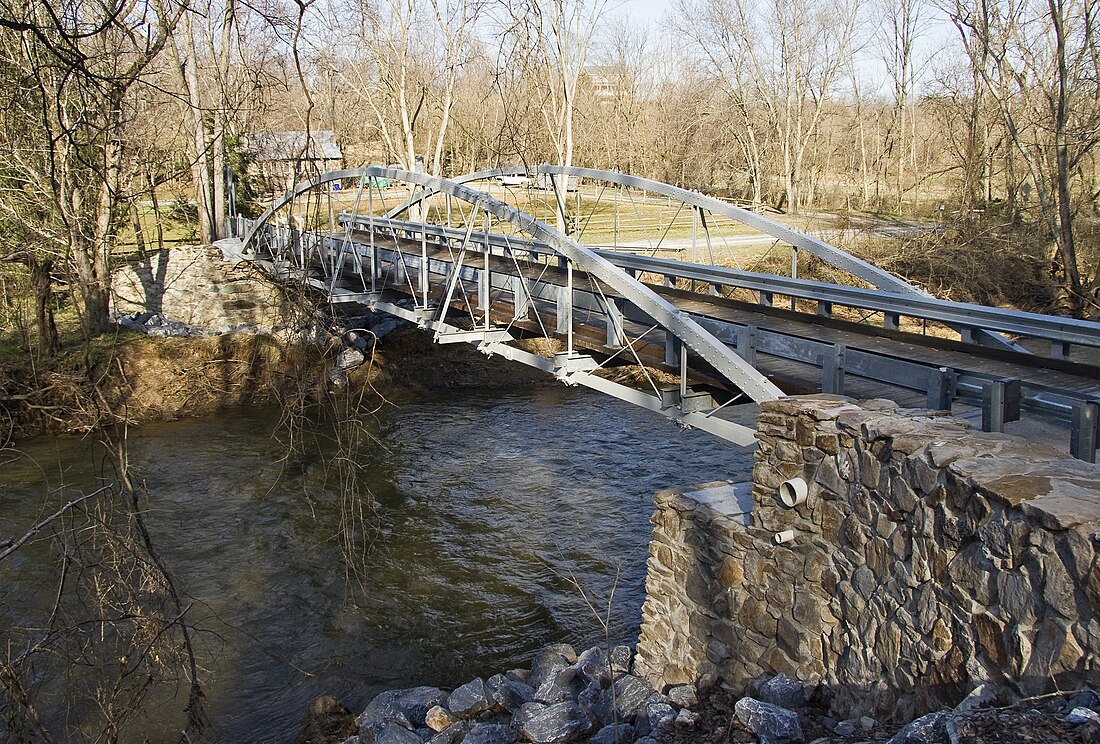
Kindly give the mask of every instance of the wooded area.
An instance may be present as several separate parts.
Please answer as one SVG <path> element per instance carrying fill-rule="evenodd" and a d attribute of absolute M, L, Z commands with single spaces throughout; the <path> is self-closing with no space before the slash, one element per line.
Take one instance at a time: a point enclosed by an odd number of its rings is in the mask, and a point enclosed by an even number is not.
<path fill-rule="evenodd" d="M 819 210 L 888 214 L 956 223 L 964 236 L 993 232 L 1046 264 L 1054 311 L 1095 315 L 1100 282 L 1094 234 L 1100 183 L 1094 146 L 1100 137 L 1100 61 L 1094 0 L 675 0 L 661 22 L 646 26 L 607 0 L 307 0 L 248 4 L 233 0 L 74 0 L 26 3 L 4 0 L 0 9 L 0 136 L 8 156 L 0 165 L 0 249 L 12 292 L 33 295 L 37 348 L 47 356 L 60 346 L 54 318 L 59 290 L 67 291 L 87 339 L 107 330 L 111 263 L 122 233 L 141 250 L 165 250 L 162 213 L 166 204 L 195 223 L 195 237 L 207 243 L 222 236 L 229 168 L 241 178 L 248 169 L 248 135 L 269 130 L 335 131 L 350 165 L 386 161 L 447 176 L 495 166 L 544 162 L 619 170 L 793 212 Z M 139 215 L 151 209 L 156 229 L 151 232 Z"/>

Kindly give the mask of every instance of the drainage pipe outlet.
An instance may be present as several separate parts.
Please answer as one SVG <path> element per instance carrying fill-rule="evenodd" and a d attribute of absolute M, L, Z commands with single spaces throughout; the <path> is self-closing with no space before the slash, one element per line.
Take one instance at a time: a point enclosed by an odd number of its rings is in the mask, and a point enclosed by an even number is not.
<path fill-rule="evenodd" d="M 786 530 L 781 532 L 775 533 L 773 538 L 775 543 L 778 545 L 793 542 L 795 538 L 795 530 Z"/>
<path fill-rule="evenodd" d="M 790 508 L 806 502 L 808 491 L 808 484 L 801 478 L 793 478 L 783 482 L 778 488 L 778 494 L 783 505 Z"/>

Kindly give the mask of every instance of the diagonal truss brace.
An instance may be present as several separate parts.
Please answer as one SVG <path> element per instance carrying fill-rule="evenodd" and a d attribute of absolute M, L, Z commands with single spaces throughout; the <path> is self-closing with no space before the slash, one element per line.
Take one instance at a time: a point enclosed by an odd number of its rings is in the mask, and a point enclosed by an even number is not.
<path fill-rule="evenodd" d="M 449 180 L 412 172 L 374 166 L 330 172 L 310 181 L 300 183 L 273 204 L 252 226 L 243 241 L 246 249 L 256 232 L 276 211 L 292 201 L 296 196 L 324 183 L 345 179 L 376 177 L 418 185 L 423 193 L 444 193 L 458 198 L 512 224 L 532 237 L 543 242 L 562 257 L 613 289 L 654 321 L 672 333 L 683 342 L 684 346 L 712 367 L 722 376 L 756 402 L 781 398 L 783 393 L 764 376 L 701 326 L 651 289 L 627 274 L 603 257 L 526 213 L 477 190 Z M 430 327 L 433 322 L 420 315 L 413 320 L 423 327 Z"/>

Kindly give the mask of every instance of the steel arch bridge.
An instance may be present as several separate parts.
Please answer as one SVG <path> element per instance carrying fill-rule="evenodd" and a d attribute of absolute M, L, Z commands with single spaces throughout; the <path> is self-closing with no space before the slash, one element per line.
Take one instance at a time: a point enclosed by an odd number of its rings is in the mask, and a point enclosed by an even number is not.
<path fill-rule="evenodd" d="M 820 370 L 821 390 L 842 393 L 846 376 L 923 395 L 931 408 L 950 408 L 953 398 L 980 398 L 991 430 L 1002 430 L 1020 406 L 1074 421 L 1073 447 L 1086 458 L 1095 450 L 1098 385 L 1074 383 L 1070 347 L 1100 345 L 1100 325 L 936 300 L 906 282 L 830 244 L 749 210 L 697 192 L 612 171 L 542 165 L 482 171 L 448 180 L 377 165 L 340 170 L 297 184 L 254 221 L 236 220 L 244 254 L 282 277 L 300 280 L 323 292 L 331 303 L 354 302 L 409 320 L 433 332 L 440 343 L 469 342 L 482 350 L 551 372 L 566 383 L 585 385 L 741 445 L 754 444 L 754 429 L 738 419 L 736 403 L 771 401 L 785 394 L 759 359 L 784 359 Z M 939 349 L 915 361 L 908 350 L 882 353 L 883 337 L 906 336 L 902 317 L 955 330 L 967 352 L 1032 368 L 1072 373 L 1055 387 L 1004 374 L 1006 364 L 988 362 L 974 370 L 953 364 L 955 349 Z M 791 250 L 791 277 L 729 267 L 730 246 L 746 229 Z M 800 251 L 850 278 L 848 283 L 811 281 L 797 277 Z M 834 305 L 882 320 L 867 344 L 851 321 L 832 318 Z M 1003 333 L 1047 339 L 1053 357 L 1031 355 Z M 830 332 L 789 330 L 794 315 L 808 303 L 815 307 L 811 319 Z M 774 295 L 790 296 L 791 312 L 773 306 Z M 690 252 L 690 262 L 657 255 Z M 756 300 L 746 312 L 739 295 Z M 738 316 L 744 312 L 764 313 L 763 319 Z"/>

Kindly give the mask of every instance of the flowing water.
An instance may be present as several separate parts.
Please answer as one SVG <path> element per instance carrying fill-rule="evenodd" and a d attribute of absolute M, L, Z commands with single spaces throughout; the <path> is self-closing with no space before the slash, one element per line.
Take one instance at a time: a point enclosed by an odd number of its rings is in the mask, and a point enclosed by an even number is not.
<path fill-rule="evenodd" d="M 358 481 L 370 507 L 365 517 L 376 540 L 358 581 L 348 574 L 341 545 L 341 493 L 322 457 L 331 440 L 306 436 L 298 454 L 283 462 L 284 446 L 273 435 L 280 413 L 258 411 L 142 427 L 130 433 L 130 466 L 147 483 L 153 539 L 192 604 L 189 617 L 203 630 L 198 639 L 208 711 L 219 741 L 291 741 L 310 699 L 332 693 L 356 712 L 382 689 L 425 684 L 451 688 L 474 678 L 525 665 L 538 647 L 557 641 L 586 646 L 604 642 L 603 613 L 611 596 L 608 630 L 611 642 L 635 642 L 640 619 L 653 492 L 661 488 L 717 480 L 748 479 L 752 453 L 588 391 L 555 387 L 528 390 L 433 394 L 386 407 L 368 425 L 371 435 L 358 454 L 364 468 Z M 42 516 L 46 488 L 91 489 L 102 468 L 82 439 L 52 438 L 23 443 L 23 456 L 4 458 L 0 470 L 0 544 Z M 0 641 L 13 623 L 40 621 L 53 599 L 50 561 L 25 560 L 0 563 Z M 150 717 L 141 734 L 151 741 L 171 741 L 177 702 Z"/>

